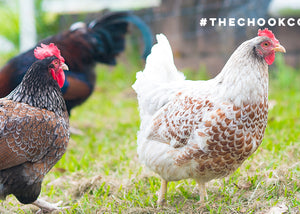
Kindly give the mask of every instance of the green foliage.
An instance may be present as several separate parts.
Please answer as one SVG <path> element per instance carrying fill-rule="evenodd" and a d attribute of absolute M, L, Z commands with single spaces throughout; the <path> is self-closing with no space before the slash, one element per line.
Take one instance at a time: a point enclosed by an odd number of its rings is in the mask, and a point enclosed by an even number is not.
<path fill-rule="evenodd" d="M 2 3 L 0 5 L 0 35 L 2 35 L 8 39 L 18 48 L 19 46 L 19 38 L 20 34 L 19 27 L 19 5 L 18 0 L 11 0 L 10 4 Z M 43 39 L 51 35 L 53 35 L 61 31 L 59 21 L 61 17 L 56 14 L 47 13 L 42 10 L 42 4 L 43 0 L 35 0 L 35 16 L 37 35 L 39 40 Z"/>
<path fill-rule="evenodd" d="M 284 59 L 285 58 L 281 55 L 277 55 L 276 57 L 275 66 L 276 64 L 276 69 L 275 71 L 271 71 L 270 74 L 273 79 L 275 83 L 272 83 L 275 85 L 279 87 L 284 90 L 298 90 L 299 88 L 299 82 L 300 80 L 299 71 L 298 71 L 291 67 L 285 64 Z"/>
<path fill-rule="evenodd" d="M 299 9 L 289 8 L 284 8 L 286 9 L 282 9 L 278 12 L 280 15 L 280 17 L 298 17 L 300 13 L 300 10 Z"/>
<path fill-rule="evenodd" d="M 19 40 L 19 19 L 18 12 L 9 7 L 4 5 L 0 5 L 0 27 L 1 25 L 0 31 L 0 35 L 2 35 L 4 36 L 16 45 L 18 44 Z"/>
<path fill-rule="evenodd" d="M 35 0 L 35 13 L 36 29 L 38 37 L 38 41 L 39 40 L 43 39 L 49 36 L 57 34 L 61 29 L 59 27 L 59 16 L 56 14 L 47 13 L 42 10 L 42 6 L 43 0 Z"/>

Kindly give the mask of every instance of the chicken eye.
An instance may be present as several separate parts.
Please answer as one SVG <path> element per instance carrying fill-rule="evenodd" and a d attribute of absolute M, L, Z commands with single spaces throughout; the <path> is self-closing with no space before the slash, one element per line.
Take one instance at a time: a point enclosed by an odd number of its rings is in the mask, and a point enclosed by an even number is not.
<path fill-rule="evenodd" d="M 57 60 L 53 60 L 51 64 L 53 67 L 57 67 L 59 65 L 59 61 Z"/>
<path fill-rule="evenodd" d="M 262 44 L 266 47 L 270 46 L 269 45 L 269 44 L 270 43 L 266 42 Z"/>

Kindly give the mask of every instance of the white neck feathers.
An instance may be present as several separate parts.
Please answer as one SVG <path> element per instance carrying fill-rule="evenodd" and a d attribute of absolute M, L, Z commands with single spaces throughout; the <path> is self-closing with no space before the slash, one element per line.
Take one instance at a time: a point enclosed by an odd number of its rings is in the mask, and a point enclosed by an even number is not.
<path fill-rule="evenodd" d="M 259 102 L 263 99 L 267 98 L 268 92 L 268 68 L 267 64 L 264 59 L 256 56 L 253 49 L 254 45 L 253 44 L 256 38 L 243 42 L 238 48 L 232 55 L 222 70 L 219 75 L 214 78 L 216 86 L 213 90 L 220 99 L 225 99 L 225 101 L 233 102 L 235 105 L 240 106 L 246 103 L 254 103 Z"/>

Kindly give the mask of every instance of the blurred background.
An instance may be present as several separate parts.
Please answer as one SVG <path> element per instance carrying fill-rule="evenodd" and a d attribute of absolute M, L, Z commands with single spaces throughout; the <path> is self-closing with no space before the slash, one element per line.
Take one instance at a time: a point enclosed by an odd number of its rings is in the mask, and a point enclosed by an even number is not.
<path fill-rule="evenodd" d="M 300 2 L 296 0 L 223 0 L 146 0 L 142 1 L 136 0 L 87 0 L 83 1 L 77 0 L 0 0 L 0 63 L 4 64 L 8 59 L 21 51 L 29 49 L 39 40 L 69 28 L 72 23 L 79 21 L 90 21 L 108 11 L 131 10 L 148 24 L 152 30 L 153 34 L 162 33 L 166 34 L 172 46 L 177 67 L 181 70 L 185 68 L 194 70 L 205 69 L 210 76 L 215 76 L 222 68 L 229 57 L 240 43 L 255 36 L 259 26 L 249 27 L 225 27 L 199 26 L 199 18 L 257 18 L 268 18 L 273 17 L 277 18 L 292 17 L 296 19 L 300 17 Z M 263 26 L 272 30 L 288 52 L 284 56 L 286 64 L 298 69 L 300 65 L 300 44 L 298 40 L 300 35 L 300 27 L 296 24 L 295 26 L 271 27 L 267 25 Z M 142 46 L 141 34 L 133 32 L 129 40 L 137 46 Z"/>

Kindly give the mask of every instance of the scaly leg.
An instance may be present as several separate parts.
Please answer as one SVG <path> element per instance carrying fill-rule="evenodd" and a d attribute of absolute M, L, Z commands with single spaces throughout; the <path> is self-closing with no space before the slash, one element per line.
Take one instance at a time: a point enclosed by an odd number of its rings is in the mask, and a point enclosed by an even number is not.
<path fill-rule="evenodd" d="M 62 203 L 62 201 L 61 201 L 57 203 L 50 203 L 41 199 L 38 199 L 32 203 L 34 205 L 40 208 L 40 210 L 36 213 L 42 213 L 46 212 L 49 213 L 55 210 L 60 210 L 70 208 L 68 207 L 60 207 L 60 206 Z"/>
<path fill-rule="evenodd" d="M 158 194 L 158 197 L 157 204 L 161 206 L 163 205 L 165 201 L 165 197 L 167 190 L 167 183 L 169 182 L 165 181 L 167 180 L 161 179 L 161 186 L 160 190 Z"/>
<path fill-rule="evenodd" d="M 204 203 L 205 199 L 206 197 L 206 199 L 208 198 L 206 190 L 205 183 L 204 183 L 197 181 L 198 188 L 199 190 L 200 198 L 199 203 Z"/>

